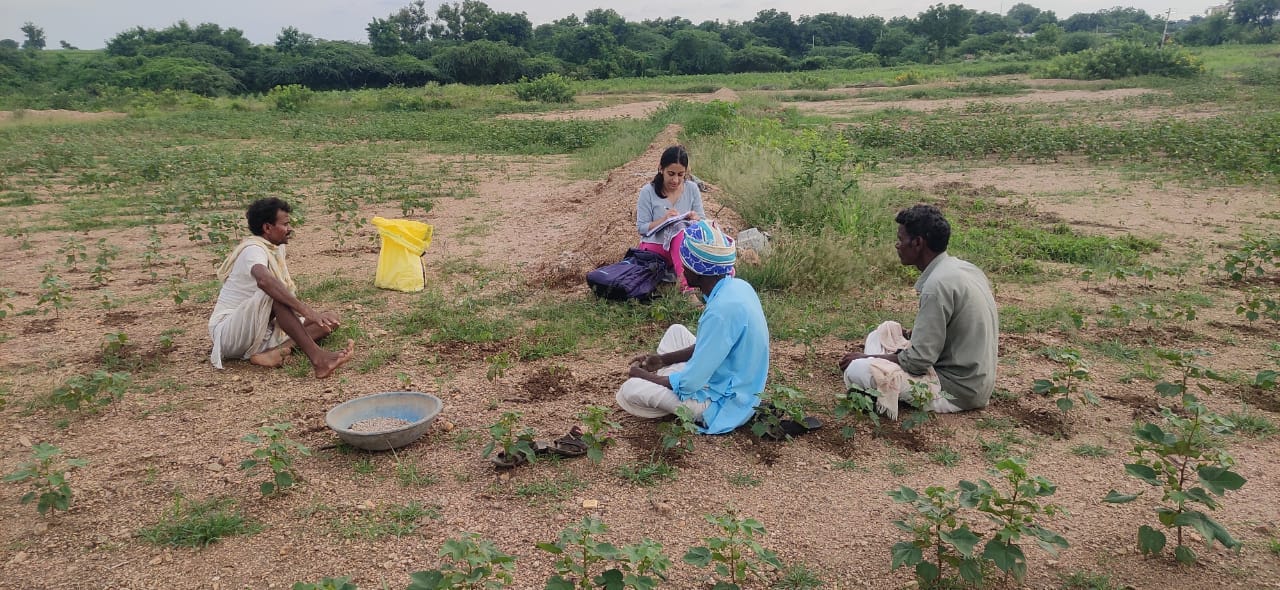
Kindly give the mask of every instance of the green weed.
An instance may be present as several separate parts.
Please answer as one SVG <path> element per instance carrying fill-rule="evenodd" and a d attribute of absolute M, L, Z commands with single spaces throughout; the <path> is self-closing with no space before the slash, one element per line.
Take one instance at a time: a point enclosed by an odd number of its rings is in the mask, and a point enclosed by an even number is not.
<path fill-rule="evenodd" d="M 675 478 L 677 468 L 665 462 L 658 460 L 631 464 L 625 464 L 618 467 L 616 473 L 622 479 L 630 483 L 644 487 L 650 487 Z"/>
<path fill-rule="evenodd" d="M 588 483 L 580 479 L 575 475 L 568 473 L 549 479 L 516 485 L 515 492 L 516 496 L 525 499 L 532 504 L 556 501 L 562 501 L 570 497 L 576 492 L 588 488 Z"/>
<path fill-rule="evenodd" d="M 421 520 L 425 518 L 438 519 L 441 515 L 441 507 L 421 504 L 415 500 L 403 505 L 391 504 L 371 510 L 365 510 L 354 516 L 340 517 L 329 522 L 329 529 L 344 539 L 357 539 L 376 540 L 391 536 L 406 536 L 416 531 Z"/>
<path fill-rule="evenodd" d="M 728 482 L 737 487 L 748 488 L 757 487 L 763 483 L 762 479 L 744 471 L 738 471 L 728 475 Z"/>
<path fill-rule="evenodd" d="M 1264 440 L 1280 432 L 1275 423 L 1265 415 L 1251 410 L 1246 406 L 1242 410 L 1229 412 L 1226 417 L 1232 424 L 1232 432 L 1242 435 Z"/>
<path fill-rule="evenodd" d="M 950 447 L 942 446 L 934 451 L 929 455 L 931 460 L 937 464 L 946 467 L 951 467 L 957 465 L 962 458 L 960 454 Z"/>
<path fill-rule="evenodd" d="M 419 487 L 431 485 L 436 483 L 440 480 L 436 475 L 424 472 L 420 466 L 413 462 L 407 462 L 401 461 L 397 463 L 395 468 L 397 480 L 402 487 Z"/>
<path fill-rule="evenodd" d="M 173 505 L 165 509 L 156 525 L 139 530 L 138 536 L 153 544 L 180 547 L 205 547 L 225 537 L 234 535 L 253 534 L 260 530 L 261 526 L 246 519 L 240 511 L 233 509 L 234 501 L 226 498 L 211 498 L 204 501 L 196 501 L 179 494 L 174 497 Z"/>
<path fill-rule="evenodd" d="M 1111 456 L 1114 452 L 1102 446 L 1090 444 L 1080 444 L 1072 447 L 1071 451 L 1075 456 L 1097 458 Z"/>

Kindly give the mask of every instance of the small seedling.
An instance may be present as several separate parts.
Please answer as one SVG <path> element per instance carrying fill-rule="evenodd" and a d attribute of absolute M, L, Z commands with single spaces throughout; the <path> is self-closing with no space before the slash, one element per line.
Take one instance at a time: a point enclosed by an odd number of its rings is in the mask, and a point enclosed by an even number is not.
<path fill-rule="evenodd" d="M 99 304 L 102 309 L 107 310 L 114 310 L 122 305 L 121 299 L 108 289 L 101 289 L 99 292 Z"/>
<path fill-rule="evenodd" d="M 157 227 L 153 223 L 148 226 L 148 238 L 146 246 L 142 254 L 143 268 L 147 270 L 152 280 L 157 279 L 158 274 L 155 267 L 167 257 L 164 253 L 162 239 Z"/>
<path fill-rule="evenodd" d="M 548 580 L 545 586 L 546 590 L 641 589 L 655 588 L 658 582 L 655 578 L 663 579 L 671 561 L 662 553 L 660 544 L 646 539 L 635 545 L 618 548 L 609 543 L 595 540 L 608 530 L 608 526 L 596 518 L 586 517 L 579 523 L 560 532 L 557 542 L 535 544 L 539 549 L 560 557 L 554 566 L 557 573 Z"/>
<path fill-rule="evenodd" d="M 900 486 L 898 490 L 888 492 L 894 502 L 910 504 L 914 508 L 913 519 L 893 521 L 896 527 L 913 535 L 913 540 L 897 542 L 892 548 L 892 571 L 904 566 L 913 567 L 920 586 L 932 587 L 950 579 L 946 574 L 947 567 L 957 571 L 964 580 L 970 583 L 977 583 L 982 579 L 981 563 L 973 551 L 981 539 L 969 527 L 968 523 L 962 523 L 957 516 L 961 508 L 958 490 L 949 490 L 942 486 L 928 486 L 922 495 L 912 488 Z"/>
<path fill-rule="evenodd" d="M 7 483 L 29 482 L 32 490 L 23 495 L 20 501 L 24 505 L 36 500 L 38 513 L 43 516 L 51 510 L 68 511 L 72 500 L 72 493 L 66 475 L 68 469 L 86 466 L 88 461 L 69 457 L 62 462 L 59 458 L 63 451 L 54 445 L 42 442 L 32 446 L 32 460 L 20 464 L 17 470 L 5 476 L 3 480 Z"/>
<path fill-rule="evenodd" d="M 446 560 L 438 569 L 414 572 L 410 576 L 410 584 L 406 590 L 498 590 L 512 585 L 515 558 L 500 551 L 493 542 L 482 538 L 474 533 L 464 533 L 460 538 L 445 540 L 439 552 L 439 557 Z"/>
<path fill-rule="evenodd" d="M 180 305 L 186 300 L 190 298 L 190 291 L 187 285 L 182 279 L 175 275 L 170 277 L 166 285 L 166 292 L 176 305 Z"/>
<path fill-rule="evenodd" d="M 289 438 L 285 434 L 293 425 L 289 423 L 278 423 L 273 425 L 259 428 L 259 432 L 245 435 L 241 441 L 260 446 L 251 453 L 251 457 L 241 462 L 240 469 L 252 472 L 261 465 L 265 464 L 273 471 L 273 476 L 271 480 L 262 483 L 259 488 L 262 495 L 269 496 L 282 492 L 295 485 L 300 478 L 293 464 L 296 455 L 309 456 L 311 451 L 305 446 Z"/>
<path fill-rule="evenodd" d="M 1057 396 L 1055 403 L 1062 414 L 1063 425 L 1067 424 L 1071 410 L 1076 406 L 1074 398 L 1078 397 L 1085 403 L 1096 406 L 1101 404 L 1099 399 L 1092 391 L 1080 389 L 1080 384 L 1090 380 L 1089 364 L 1082 359 L 1078 351 L 1069 349 L 1049 352 L 1050 359 L 1063 364 L 1062 368 L 1053 372 L 1050 380 L 1040 379 L 1033 382 L 1033 392 L 1043 395 L 1052 395 Z"/>
<path fill-rule="evenodd" d="M 1225 528 L 1206 514 L 1194 508 L 1196 503 L 1210 510 L 1219 508 L 1220 504 L 1215 497 L 1223 497 L 1227 491 L 1240 489 L 1246 482 L 1245 478 L 1231 470 L 1234 461 L 1222 448 L 1216 438 L 1229 433 L 1233 426 L 1229 421 L 1211 412 L 1192 395 L 1183 393 L 1181 416 L 1166 408 L 1161 409 L 1168 431 L 1153 423 L 1142 424 L 1135 432 L 1133 450 L 1129 453 L 1136 461 L 1125 465 L 1126 473 L 1162 490 L 1161 504 L 1156 510 L 1160 527 L 1176 530 L 1175 558 L 1182 564 L 1194 564 L 1198 559 L 1194 550 L 1185 543 L 1183 528 L 1189 526 L 1198 531 L 1207 545 L 1217 541 L 1229 549 L 1239 549 L 1241 542 L 1233 538 Z M 1143 554 L 1160 555 L 1168 543 L 1164 532 L 1143 524 L 1138 530 L 1138 547 Z M 1142 494 L 1122 494 L 1112 489 L 1102 501 L 1113 503 L 1129 503 Z"/>
<path fill-rule="evenodd" d="M 659 435 L 659 448 L 654 451 L 655 462 L 659 455 L 676 456 L 692 453 L 694 449 L 694 438 L 698 433 L 698 427 L 691 411 L 686 406 L 678 406 L 675 412 L 676 420 L 662 423 L 657 428 Z"/>
<path fill-rule="evenodd" d="M 521 412 L 508 411 L 503 413 L 499 420 L 488 428 L 491 438 L 482 451 L 482 458 L 489 458 L 497 449 L 509 460 L 519 457 L 528 462 L 533 462 L 536 458 L 534 443 L 536 432 L 528 427 L 520 427 Z"/>
<path fill-rule="evenodd" d="M 126 333 L 122 331 L 120 332 L 110 332 L 104 335 L 102 347 L 102 356 L 109 366 L 114 366 L 120 362 L 122 353 L 128 344 L 128 337 Z"/>
<path fill-rule="evenodd" d="M 111 373 L 104 370 L 98 370 L 88 375 L 76 375 L 69 378 L 51 393 L 50 400 L 53 404 L 61 405 L 68 410 L 75 411 L 84 406 L 104 406 L 123 397 L 131 382 L 130 374 L 123 372 Z"/>
<path fill-rule="evenodd" d="M 880 419 L 875 407 L 875 397 L 879 392 L 867 393 L 858 388 L 850 388 L 844 393 L 835 395 L 836 402 L 833 412 L 836 419 L 842 419 L 849 416 L 853 416 L 870 420 L 876 428 L 880 426 Z M 854 437 L 855 431 L 852 426 L 843 426 L 840 433 L 847 439 Z"/>
<path fill-rule="evenodd" d="M 488 364 L 488 368 L 486 372 L 486 379 L 492 381 L 505 376 L 507 370 L 511 368 L 515 363 L 509 352 L 502 352 L 486 358 Z"/>
<path fill-rule="evenodd" d="M 14 311 L 14 306 L 11 300 L 17 295 L 13 290 L 5 288 L 0 288 L 0 319 L 4 319 L 7 317 L 8 313 Z"/>
<path fill-rule="evenodd" d="M 71 270 L 77 270 L 78 262 L 83 262 L 87 260 L 87 250 L 83 240 L 79 236 L 71 235 L 63 239 L 63 244 L 56 252 L 63 257 L 64 261 L 66 267 Z"/>
<path fill-rule="evenodd" d="M 593 463 L 598 464 L 602 461 L 604 449 L 616 440 L 609 434 L 622 429 L 621 424 L 608 418 L 608 409 L 601 406 L 591 405 L 575 416 L 585 426 L 585 430 L 581 436 L 582 441 L 587 445 L 587 456 Z"/>
<path fill-rule="evenodd" d="M 724 590 L 736 590 L 753 579 L 761 583 L 768 583 L 764 576 L 765 565 L 780 569 L 785 567 L 775 554 L 761 545 L 757 539 L 765 535 L 766 531 L 760 522 L 751 518 L 740 518 L 731 510 L 724 515 L 705 515 L 707 521 L 721 529 L 725 536 L 703 538 L 707 545 L 693 547 L 682 557 L 685 562 L 700 568 L 713 563 L 715 572 L 719 579 L 715 587 Z"/>
<path fill-rule="evenodd" d="M 93 283 L 98 286 L 105 286 L 110 280 L 110 265 L 119 255 L 120 251 L 117 246 L 107 244 L 105 238 L 100 238 L 97 243 L 98 252 L 95 258 L 95 265 L 90 272 L 90 278 Z"/>
<path fill-rule="evenodd" d="M 929 383 L 922 381 L 911 381 L 910 388 L 906 393 L 905 400 L 916 410 L 902 419 L 900 425 L 903 430 L 910 431 L 928 422 L 932 413 L 928 409 L 937 399 L 955 399 L 949 393 L 940 390 L 934 393 Z"/>
<path fill-rule="evenodd" d="M 768 436 L 775 439 L 791 439 L 790 435 L 786 434 L 782 426 L 782 420 L 791 420 L 799 423 L 803 422 L 806 416 L 806 407 L 808 403 L 808 396 L 803 392 L 795 388 L 784 385 L 772 385 L 761 397 L 761 408 L 756 413 L 751 425 L 752 432 L 758 437 Z"/>
<path fill-rule="evenodd" d="M 45 269 L 46 273 L 42 279 L 36 306 L 40 308 L 47 304 L 53 309 L 56 317 L 60 317 L 60 311 L 67 308 L 72 299 L 66 292 L 71 288 L 62 278 L 52 272 L 52 267 L 46 265 Z M 42 313 L 47 313 L 49 309 L 42 309 Z"/>
<path fill-rule="evenodd" d="M 923 496 L 905 485 L 889 493 L 895 502 L 911 504 L 916 511 L 911 522 L 901 520 L 893 522 L 899 529 L 913 534 L 913 541 L 898 542 L 892 549 L 892 569 L 913 565 L 920 586 L 935 587 L 953 580 L 945 575 L 948 566 L 956 570 L 962 580 L 968 584 L 981 585 L 988 562 L 1021 583 L 1027 573 L 1025 556 L 1018 541 L 1027 536 L 1043 549 L 1053 555 L 1068 546 L 1066 539 L 1035 522 L 1040 515 L 1053 516 L 1062 510 L 1054 504 L 1042 505 L 1038 499 L 1056 493 L 1056 487 L 1043 478 L 1028 475 L 1022 459 L 1007 459 L 997 463 L 991 473 L 1004 479 L 1011 491 L 1006 495 L 983 478 L 975 482 L 960 481 L 955 491 L 939 486 L 927 487 Z M 995 524 L 997 529 L 978 552 L 981 536 L 959 518 L 960 510 L 971 507 Z"/>

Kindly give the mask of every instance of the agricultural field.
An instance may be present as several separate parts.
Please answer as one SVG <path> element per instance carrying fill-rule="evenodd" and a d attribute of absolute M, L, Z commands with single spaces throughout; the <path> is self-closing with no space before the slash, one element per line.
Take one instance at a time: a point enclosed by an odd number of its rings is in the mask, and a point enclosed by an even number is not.
<path fill-rule="evenodd" d="M 11 111 L 0 117 L 0 306 L 0 515 L 0 586 L 15 588 L 281 588 L 343 576 L 363 588 L 405 588 L 413 572 L 464 567 L 440 549 L 470 547 L 473 563 L 513 568 L 512 588 L 540 589 L 567 570 L 558 551 L 588 544 L 607 559 L 589 570 L 665 568 L 647 587 L 900 588 L 915 585 L 915 561 L 944 559 L 943 576 L 981 575 L 998 588 L 1280 588 L 1280 392 L 1280 241 L 1280 48 L 1223 48 L 1204 55 L 1208 73 L 1193 79 L 1056 80 L 974 66 L 574 83 L 571 104 L 520 102 L 508 87 L 430 87 L 211 99 L 167 95 L 125 114 Z M 732 227 L 768 229 L 774 253 L 738 270 L 760 290 L 773 340 L 769 396 L 780 406 L 820 416 L 825 428 L 785 442 L 761 440 L 747 428 L 723 437 L 691 436 L 681 423 L 631 419 L 613 409 L 630 357 L 653 348 L 670 322 L 696 326 L 699 309 L 675 292 L 646 305 L 599 302 L 584 287 L 586 270 L 619 258 L 634 241 L 634 199 L 667 145 L 687 144 L 712 217 Z M 913 275 L 893 257 L 894 212 L 917 201 L 939 204 L 953 224 L 952 253 L 985 269 L 993 282 L 1002 320 L 998 390 L 986 410 L 897 423 L 873 421 L 847 398 L 835 363 L 881 320 L 914 318 Z M 303 299 L 339 313 L 344 324 L 327 345 L 356 340 L 356 358 L 333 379 L 314 380 L 302 354 L 277 371 L 233 362 L 220 372 L 209 365 L 207 322 L 218 288 L 214 268 L 244 233 L 243 207 L 263 196 L 280 196 L 295 205 L 289 265 Z M 343 447 L 323 421 L 329 407 L 364 394 L 406 389 L 435 393 L 446 407 L 427 437 L 391 454 Z M 420 219 L 434 226 L 422 293 L 385 292 L 371 286 L 379 250 L 371 217 Z M 605 443 L 600 458 L 548 459 L 500 472 L 481 454 L 528 428 L 548 441 L 583 423 Z M 721 544 L 742 548 L 755 577 L 715 571 Z"/>

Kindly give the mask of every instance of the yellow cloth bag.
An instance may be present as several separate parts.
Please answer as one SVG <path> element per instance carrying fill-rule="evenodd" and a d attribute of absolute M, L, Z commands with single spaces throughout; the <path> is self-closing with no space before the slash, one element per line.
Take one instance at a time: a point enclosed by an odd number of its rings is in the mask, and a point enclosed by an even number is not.
<path fill-rule="evenodd" d="M 434 226 L 420 222 L 404 219 L 389 219 L 375 217 L 370 221 L 377 229 L 381 238 L 381 246 L 375 278 L 375 287 L 410 292 L 422 291 L 425 286 L 425 276 L 421 258 L 431 241 Z"/>

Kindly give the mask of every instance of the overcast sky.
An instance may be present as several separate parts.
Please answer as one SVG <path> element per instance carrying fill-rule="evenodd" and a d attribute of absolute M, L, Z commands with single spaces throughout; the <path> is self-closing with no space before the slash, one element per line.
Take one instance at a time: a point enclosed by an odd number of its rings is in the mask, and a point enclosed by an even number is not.
<path fill-rule="evenodd" d="M 322 39 L 366 41 L 365 26 L 375 17 L 383 17 L 408 4 L 407 0 L 0 0 L 0 38 L 25 39 L 20 27 L 29 20 L 45 30 L 48 49 L 57 48 L 62 39 L 81 49 L 101 48 L 113 36 L 132 27 L 163 28 L 185 19 L 193 26 L 206 21 L 240 29 L 255 44 L 273 43 L 280 30 L 289 25 Z M 537 2 L 510 0 L 493 0 L 485 3 L 498 12 L 525 12 L 535 26 L 572 14 L 582 15 L 591 8 L 612 8 L 629 21 L 680 16 L 697 23 L 707 20 L 751 20 L 758 11 L 773 8 L 791 13 L 792 18 L 828 12 L 861 16 L 876 14 L 887 19 L 896 16 L 914 16 L 940 0 L 904 0 L 884 5 L 833 0 L 711 0 L 696 2 L 653 0 L 645 2 L 623 2 L 619 0 L 544 0 Z M 1197 0 L 1034 0 L 1026 2 L 1064 18 L 1079 12 L 1092 12 L 1121 5 L 1142 9 L 1153 15 L 1173 9 L 1173 21 L 1203 14 L 1208 6 L 1222 2 Z M 1003 13 L 1019 0 L 964 0 L 959 3 L 976 10 Z M 432 13 L 440 1 L 427 1 Z"/>

